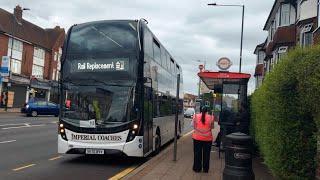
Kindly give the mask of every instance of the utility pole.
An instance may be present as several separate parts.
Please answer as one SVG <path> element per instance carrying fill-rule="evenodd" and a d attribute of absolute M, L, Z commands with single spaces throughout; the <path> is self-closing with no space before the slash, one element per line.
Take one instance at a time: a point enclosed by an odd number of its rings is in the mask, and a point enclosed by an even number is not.
<path fill-rule="evenodd" d="M 242 7 L 242 20 L 241 35 L 240 49 L 240 53 L 239 68 L 239 73 L 241 73 L 242 63 L 242 59 L 243 39 L 244 23 L 244 19 L 245 5 L 236 5 L 230 4 L 232 5 L 228 4 L 228 5 L 223 4 L 211 3 L 207 5 L 212 6 L 219 6 L 234 7 Z"/>
<path fill-rule="evenodd" d="M 176 100 L 176 104 L 175 121 L 175 128 L 174 145 L 174 154 L 173 161 L 177 161 L 177 137 L 178 123 L 179 107 L 179 102 L 180 86 L 180 74 L 178 74 L 177 77 L 177 83 Z"/>

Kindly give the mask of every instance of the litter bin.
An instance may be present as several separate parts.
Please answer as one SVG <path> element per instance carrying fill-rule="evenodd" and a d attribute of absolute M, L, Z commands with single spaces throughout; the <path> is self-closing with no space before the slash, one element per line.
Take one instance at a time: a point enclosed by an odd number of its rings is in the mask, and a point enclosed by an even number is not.
<path fill-rule="evenodd" d="M 225 155 L 225 167 L 223 173 L 223 180 L 253 180 L 255 179 L 254 174 L 252 168 L 252 141 L 251 137 L 243 133 L 237 132 L 239 133 L 233 133 L 226 136 Z"/>

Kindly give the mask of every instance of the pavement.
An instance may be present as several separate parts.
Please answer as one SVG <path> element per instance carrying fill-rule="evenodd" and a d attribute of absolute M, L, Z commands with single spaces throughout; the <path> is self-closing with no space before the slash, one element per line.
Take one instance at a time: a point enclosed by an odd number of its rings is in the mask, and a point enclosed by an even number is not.
<path fill-rule="evenodd" d="M 110 157 L 75 155 L 61 155 L 57 153 L 57 124 L 58 118 L 51 116 L 27 117 L 19 113 L 0 113 L 0 179 L 17 180 L 40 180 L 44 179 L 48 180 L 53 179 L 75 179 L 79 180 L 84 179 L 88 180 L 89 179 L 95 180 L 96 179 L 108 179 L 125 170 L 130 167 L 136 167 L 150 158 L 142 159 L 131 158 L 116 156 Z"/>
<path fill-rule="evenodd" d="M 4 109 L 6 108 L 0 108 L 0 112 L 1 114 L 4 113 L 10 113 L 8 112 L 19 113 L 21 109 L 22 108 L 7 108 L 7 110 Z"/>
<path fill-rule="evenodd" d="M 209 173 L 197 173 L 193 172 L 192 168 L 193 162 L 193 144 L 190 132 L 183 136 L 178 142 L 177 161 L 173 161 L 173 144 L 172 144 L 155 157 L 147 162 L 136 169 L 127 174 L 123 179 L 138 180 L 148 180 L 152 179 L 157 180 L 163 179 L 164 180 L 189 180 L 218 179 L 222 179 L 222 177 L 224 166 L 224 153 L 219 159 L 218 150 L 214 147 L 211 152 L 210 164 L 210 168 Z M 255 180 L 273 180 L 274 178 L 266 167 L 258 157 L 253 160 L 253 168 L 255 175 Z"/>

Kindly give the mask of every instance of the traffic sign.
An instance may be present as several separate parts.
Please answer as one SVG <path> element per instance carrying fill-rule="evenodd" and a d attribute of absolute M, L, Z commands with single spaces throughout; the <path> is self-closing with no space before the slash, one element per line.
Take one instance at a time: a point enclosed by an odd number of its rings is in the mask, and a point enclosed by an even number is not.
<path fill-rule="evenodd" d="M 223 57 L 219 59 L 217 63 L 217 65 L 219 68 L 220 69 L 224 71 L 227 71 L 232 65 L 232 63 L 230 59 L 226 57 Z"/>
<path fill-rule="evenodd" d="M 9 56 L 2 56 L 2 61 L 0 69 L 0 73 L 2 77 L 6 77 L 9 76 L 10 66 L 10 61 Z"/>

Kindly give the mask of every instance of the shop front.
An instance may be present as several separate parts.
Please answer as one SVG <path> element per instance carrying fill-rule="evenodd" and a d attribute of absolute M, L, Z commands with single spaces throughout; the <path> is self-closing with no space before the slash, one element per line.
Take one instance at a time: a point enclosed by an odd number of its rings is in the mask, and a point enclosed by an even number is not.
<path fill-rule="evenodd" d="M 45 101 L 50 101 L 50 91 L 51 87 L 49 82 L 41 80 L 34 78 L 33 77 L 30 81 L 30 87 L 28 93 L 28 100 L 31 101 L 36 101 L 40 100 Z"/>
<path fill-rule="evenodd" d="M 22 108 L 27 100 L 27 94 L 28 88 L 30 81 L 28 78 L 21 76 L 13 74 L 11 74 L 11 76 L 10 81 L 8 78 L 4 78 L 2 84 L 1 101 L 1 107 L 5 107 L 7 102 L 7 107 L 10 108 Z"/>

